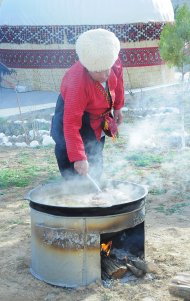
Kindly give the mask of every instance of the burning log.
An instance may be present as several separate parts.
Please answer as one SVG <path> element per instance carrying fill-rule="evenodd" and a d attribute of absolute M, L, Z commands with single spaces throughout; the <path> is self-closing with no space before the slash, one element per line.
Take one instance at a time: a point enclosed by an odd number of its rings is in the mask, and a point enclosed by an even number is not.
<path fill-rule="evenodd" d="M 112 258 L 109 256 L 103 256 L 102 259 L 102 279 L 106 279 L 106 278 L 110 279 L 111 278 L 116 279 L 120 279 L 126 274 L 127 270 L 127 266 L 120 263 L 116 260 Z"/>
<path fill-rule="evenodd" d="M 104 280 L 111 279 L 111 277 L 106 273 L 107 272 L 102 270 L 101 273 L 101 278 Z"/>
<path fill-rule="evenodd" d="M 110 254 L 112 243 L 112 241 L 107 242 L 109 243 L 102 243 L 101 246 L 101 254 L 108 256 Z"/>
<path fill-rule="evenodd" d="M 180 273 L 172 279 L 172 283 L 170 284 L 169 289 L 170 294 L 174 295 L 175 296 L 183 298 L 186 300 L 190 300 L 190 273 Z"/>

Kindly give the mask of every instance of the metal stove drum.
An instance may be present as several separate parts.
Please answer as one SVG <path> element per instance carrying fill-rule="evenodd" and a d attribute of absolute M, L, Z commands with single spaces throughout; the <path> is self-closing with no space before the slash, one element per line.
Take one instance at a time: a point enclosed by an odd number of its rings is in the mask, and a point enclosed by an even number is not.
<path fill-rule="evenodd" d="M 129 201 L 126 196 L 126 201 L 112 205 L 106 206 L 92 206 L 86 207 L 82 206 L 83 200 L 81 194 L 81 205 L 75 206 L 68 206 L 56 205 L 50 202 L 46 202 L 46 198 L 51 200 L 51 196 L 60 198 L 60 184 L 64 195 L 64 182 L 54 182 L 36 187 L 27 194 L 26 199 L 30 201 L 31 223 L 31 273 L 37 278 L 51 284 L 64 287 L 73 287 L 84 286 L 96 281 L 101 281 L 101 261 L 100 246 L 103 235 L 110 235 L 119 233 L 124 230 L 134 228 L 141 224 L 144 232 L 145 208 L 145 200 L 148 193 L 146 187 L 126 181 L 122 183 L 128 187 L 132 193 Z M 118 186 L 121 181 L 111 181 L 114 188 Z"/>

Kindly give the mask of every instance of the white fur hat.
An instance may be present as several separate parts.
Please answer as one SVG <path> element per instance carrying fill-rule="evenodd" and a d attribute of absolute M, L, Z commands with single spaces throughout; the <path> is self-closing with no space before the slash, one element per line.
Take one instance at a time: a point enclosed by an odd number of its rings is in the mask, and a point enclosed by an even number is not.
<path fill-rule="evenodd" d="M 120 43 L 118 39 L 113 32 L 104 29 L 98 28 L 100 29 L 95 29 L 89 30 L 81 34 L 77 40 L 76 45 L 76 52 L 82 65 L 90 71 L 98 71 L 96 72 L 107 70 L 111 68 L 117 59 L 120 49 Z"/>

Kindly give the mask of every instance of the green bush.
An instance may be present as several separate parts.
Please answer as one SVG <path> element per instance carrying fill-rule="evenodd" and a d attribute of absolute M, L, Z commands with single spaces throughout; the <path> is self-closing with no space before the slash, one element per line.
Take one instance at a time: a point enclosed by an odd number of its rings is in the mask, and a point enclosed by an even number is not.
<path fill-rule="evenodd" d="M 182 6 L 177 8 L 175 18 L 175 23 L 167 23 L 164 27 L 160 35 L 159 50 L 161 57 L 170 67 L 175 66 L 179 68 L 182 73 L 182 80 L 185 72 L 184 69 L 185 65 L 190 64 L 190 11 L 187 4 L 185 4 Z"/>

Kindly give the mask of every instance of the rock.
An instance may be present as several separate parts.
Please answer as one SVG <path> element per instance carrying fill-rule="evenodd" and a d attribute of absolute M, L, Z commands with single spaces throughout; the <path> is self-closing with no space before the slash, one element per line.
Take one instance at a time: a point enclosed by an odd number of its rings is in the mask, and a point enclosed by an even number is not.
<path fill-rule="evenodd" d="M 2 145 L 6 145 L 4 144 L 8 143 L 9 140 L 7 136 L 2 136 L 4 137 L 0 138 L 0 144 Z"/>
<path fill-rule="evenodd" d="M 15 146 L 20 147 L 28 147 L 28 145 L 24 142 L 17 142 L 16 141 Z"/>
<path fill-rule="evenodd" d="M 40 145 L 38 141 L 34 140 L 30 143 L 30 147 L 33 147 L 34 148 L 39 146 Z"/>
<path fill-rule="evenodd" d="M 12 142 L 8 142 L 3 145 L 10 147 L 13 145 Z"/>
<path fill-rule="evenodd" d="M 34 119 L 34 122 L 43 123 L 50 124 L 51 122 L 47 120 L 43 119 Z"/>
<path fill-rule="evenodd" d="M 43 135 L 43 139 L 42 144 L 43 146 L 54 145 L 55 143 L 53 139 L 52 138 L 52 137 L 45 135 Z"/>
<path fill-rule="evenodd" d="M 5 136 L 5 134 L 4 133 L 0 133 L 0 138 L 6 137 Z"/>
<path fill-rule="evenodd" d="M 17 124 L 22 124 L 22 121 L 20 120 L 15 120 L 14 123 Z"/>

